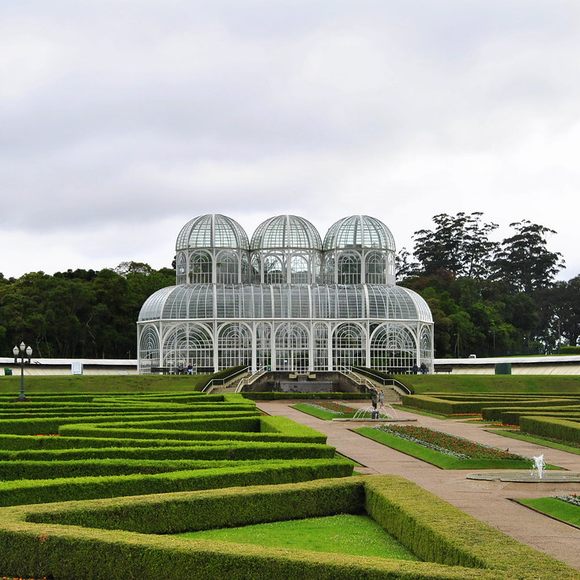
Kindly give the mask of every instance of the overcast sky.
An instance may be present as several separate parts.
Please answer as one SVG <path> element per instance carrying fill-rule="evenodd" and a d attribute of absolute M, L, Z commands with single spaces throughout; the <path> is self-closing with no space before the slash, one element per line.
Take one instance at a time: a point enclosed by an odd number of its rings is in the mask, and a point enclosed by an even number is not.
<path fill-rule="evenodd" d="M 525 218 L 557 230 L 549 248 L 563 253 L 568 267 L 559 277 L 567 279 L 580 274 L 580 162 L 580 1 L 574 0 L 129 0 L 0 0 L 0 273 L 19 277 L 23 272 L 112 267 L 131 259 L 158 267 L 171 265 L 176 235 L 185 222 L 202 213 L 223 213 L 239 221 L 249 233 L 268 216 L 290 212 L 308 218 L 323 234 L 334 221 L 352 213 L 367 213 L 388 224 L 399 247 L 411 248 L 413 231 L 432 226 L 431 216 L 440 213 L 483 211 L 487 219 L 499 223 L 498 239 L 509 232 L 508 224 Z"/>

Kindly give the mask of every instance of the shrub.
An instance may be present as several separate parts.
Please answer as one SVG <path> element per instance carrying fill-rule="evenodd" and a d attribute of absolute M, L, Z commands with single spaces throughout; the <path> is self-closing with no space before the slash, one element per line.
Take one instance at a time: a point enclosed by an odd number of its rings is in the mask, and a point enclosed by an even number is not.
<path fill-rule="evenodd" d="M 520 428 L 522 432 L 567 442 L 577 446 L 580 445 L 580 422 L 556 418 L 542 417 L 520 416 Z"/>
<path fill-rule="evenodd" d="M 263 462 L 259 465 L 218 469 L 203 469 L 192 471 L 180 471 L 151 475 L 136 475 L 74 478 L 45 480 L 29 480 L 0 482 L 0 506 L 42 503 L 106 497 L 112 497 L 215 488 L 297 482 L 321 478 L 342 477 L 352 474 L 352 463 L 342 460 L 318 459 L 273 462 Z"/>

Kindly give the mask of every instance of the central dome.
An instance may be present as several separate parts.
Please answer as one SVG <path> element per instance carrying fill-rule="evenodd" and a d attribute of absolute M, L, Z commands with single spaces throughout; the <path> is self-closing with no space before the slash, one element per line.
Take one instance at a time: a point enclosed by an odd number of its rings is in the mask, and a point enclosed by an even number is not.
<path fill-rule="evenodd" d="M 341 219 L 331 226 L 326 235 L 324 241 L 324 251 L 356 248 L 363 249 L 376 249 L 381 250 L 396 251 L 394 238 L 388 227 L 384 223 L 377 219 L 366 215 L 353 215 Z"/>
<path fill-rule="evenodd" d="M 322 250 L 322 241 L 320 235 L 314 225 L 310 222 L 302 217 L 291 215 L 279 215 L 268 219 L 259 225 L 252 236 L 251 245 L 251 250 L 293 249 Z"/>

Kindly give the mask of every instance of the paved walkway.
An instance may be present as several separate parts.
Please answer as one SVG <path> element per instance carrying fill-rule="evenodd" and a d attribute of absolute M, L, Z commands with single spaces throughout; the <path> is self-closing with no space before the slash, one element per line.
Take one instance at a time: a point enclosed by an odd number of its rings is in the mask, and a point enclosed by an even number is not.
<path fill-rule="evenodd" d="M 391 474 L 405 477 L 459 508 L 522 542 L 580 569 L 580 530 L 537 513 L 508 499 L 542 497 L 569 492 L 580 493 L 580 484 L 565 484 L 511 483 L 468 480 L 465 476 L 478 470 L 443 470 L 356 434 L 349 429 L 365 424 L 348 422 L 324 421 L 293 409 L 290 401 L 258 401 L 258 407 L 270 415 L 282 415 L 325 433 L 329 444 L 335 446 L 338 451 L 362 464 L 365 468 L 356 470 L 369 474 Z M 514 453 L 530 457 L 544 453 L 547 462 L 580 473 L 580 456 L 504 437 L 485 431 L 482 425 L 450 420 L 444 420 L 398 411 L 399 417 L 416 419 L 418 425 L 460 436 L 482 443 L 509 450 Z"/>

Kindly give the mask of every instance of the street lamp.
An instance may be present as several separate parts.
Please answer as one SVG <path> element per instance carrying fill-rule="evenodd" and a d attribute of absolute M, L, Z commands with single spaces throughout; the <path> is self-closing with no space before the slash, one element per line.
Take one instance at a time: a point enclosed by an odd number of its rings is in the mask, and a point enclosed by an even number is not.
<path fill-rule="evenodd" d="M 14 346 L 13 349 L 14 360 L 15 364 L 18 364 L 18 359 L 20 358 L 21 375 L 20 380 L 20 391 L 18 399 L 20 401 L 25 401 L 26 399 L 24 392 L 24 366 L 25 362 L 28 362 L 29 365 L 31 361 L 32 349 L 30 346 L 26 346 L 24 342 L 21 342 L 20 346 Z M 27 361 L 24 359 L 28 359 Z"/>

